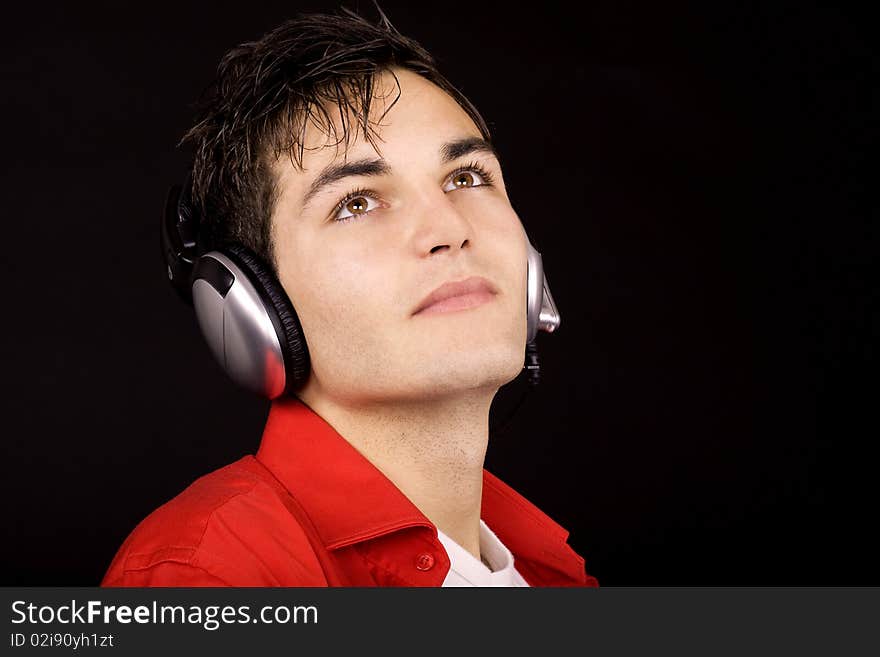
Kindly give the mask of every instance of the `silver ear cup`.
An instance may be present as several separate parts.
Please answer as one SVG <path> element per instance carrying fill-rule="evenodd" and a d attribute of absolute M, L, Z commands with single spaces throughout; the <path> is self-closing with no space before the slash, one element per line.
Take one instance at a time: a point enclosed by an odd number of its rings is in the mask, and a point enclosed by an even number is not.
<path fill-rule="evenodd" d="M 285 391 L 286 377 L 283 353 L 275 326 L 257 290 L 244 273 L 230 258 L 215 250 L 201 256 L 194 271 L 192 290 L 193 304 L 200 328 L 215 358 L 236 383 L 262 396 L 273 400 Z"/>
<path fill-rule="evenodd" d="M 561 323 L 561 319 L 550 291 L 549 284 L 546 274 L 544 274 L 543 281 L 543 298 L 538 323 L 538 329 L 546 332 L 551 333 L 557 329 Z"/>
<path fill-rule="evenodd" d="M 533 342 L 539 330 L 551 333 L 559 327 L 561 318 L 549 289 L 549 284 L 544 273 L 541 254 L 528 241 L 527 308 L 527 342 Z"/>

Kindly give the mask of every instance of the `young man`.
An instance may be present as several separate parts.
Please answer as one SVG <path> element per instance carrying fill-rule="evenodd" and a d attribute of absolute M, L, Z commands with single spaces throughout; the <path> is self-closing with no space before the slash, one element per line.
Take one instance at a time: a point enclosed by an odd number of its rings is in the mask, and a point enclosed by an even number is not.
<path fill-rule="evenodd" d="M 394 29 L 382 13 L 376 26 L 344 10 L 340 15 L 304 15 L 227 54 L 203 116 L 187 136 L 196 151 L 192 180 L 193 206 L 202 217 L 198 237 L 202 252 L 224 242 L 245 245 L 266 267 L 260 276 L 277 281 L 294 309 L 311 364 L 299 387 L 274 399 L 258 452 L 203 477 L 140 523 L 119 550 L 102 583 L 107 586 L 580 586 L 597 584 L 584 570 L 584 561 L 566 543 L 568 532 L 484 469 L 490 405 L 497 390 L 522 371 L 526 340 L 528 238 L 507 197 L 501 168 L 485 124 L 476 109 L 436 71 L 429 53 Z"/>

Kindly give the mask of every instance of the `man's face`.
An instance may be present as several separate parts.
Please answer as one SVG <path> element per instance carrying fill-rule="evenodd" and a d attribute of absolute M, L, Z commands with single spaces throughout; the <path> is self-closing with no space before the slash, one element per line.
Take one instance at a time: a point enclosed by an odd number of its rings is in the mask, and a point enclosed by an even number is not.
<path fill-rule="evenodd" d="M 493 391 L 516 376 L 522 368 L 526 335 L 527 240 L 523 228 L 507 197 L 498 160 L 489 149 L 475 146 L 481 135 L 472 120 L 448 94 L 415 73 L 395 68 L 402 94 L 377 128 L 379 155 L 359 131 L 347 150 L 311 124 L 306 136 L 302 171 L 294 167 L 286 156 L 274 164 L 280 192 L 271 223 L 280 279 L 299 316 L 311 356 L 312 371 L 306 389 L 349 403 L 418 401 L 480 388 Z M 483 277 L 496 292 L 464 298 L 428 312 L 414 313 L 428 294 L 446 282 L 458 282 L 471 277 Z M 387 72 L 378 76 L 370 120 L 377 120 L 396 97 L 394 78 Z M 326 182 L 326 168 L 363 161 L 374 162 L 352 175 Z M 474 142 L 458 152 L 446 145 L 470 139 Z M 314 189 L 324 171 L 326 184 Z"/>

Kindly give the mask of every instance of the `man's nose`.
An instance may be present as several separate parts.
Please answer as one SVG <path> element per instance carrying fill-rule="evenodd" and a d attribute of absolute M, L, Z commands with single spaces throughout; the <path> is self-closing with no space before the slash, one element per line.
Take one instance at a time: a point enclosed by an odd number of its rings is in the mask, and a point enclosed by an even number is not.
<path fill-rule="evenodd" d="M 448 194 L 440 189 L 429 193 L 422 194 L 416 199 L 413 211 L 413 220 L 419 222 L 414 239 L 416 251 L 420 257 L 429 257 L 444 252 L 450 252 L 465 248 L 473 241 L 473 226 L 468 218 L 452 201 Z"/>

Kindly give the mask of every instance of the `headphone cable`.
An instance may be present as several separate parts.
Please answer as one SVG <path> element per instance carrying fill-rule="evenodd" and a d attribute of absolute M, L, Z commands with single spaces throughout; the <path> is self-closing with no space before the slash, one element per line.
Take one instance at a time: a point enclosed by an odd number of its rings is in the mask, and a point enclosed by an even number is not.
<path fill-rule="evenodd" d="M 527 343 L 526 348 L 526 363 L 524 367 L 528 372 L 528 383 L 511 409 L 501 421 L 495 423 L 490 426 L 490 436 L 495 435 L 500 435 L 506 433 L 510 426 L 511 421 L 525 401 L 529 393 L 540 384 L 540 365 L 536 343 L 534 340 Z"/>

